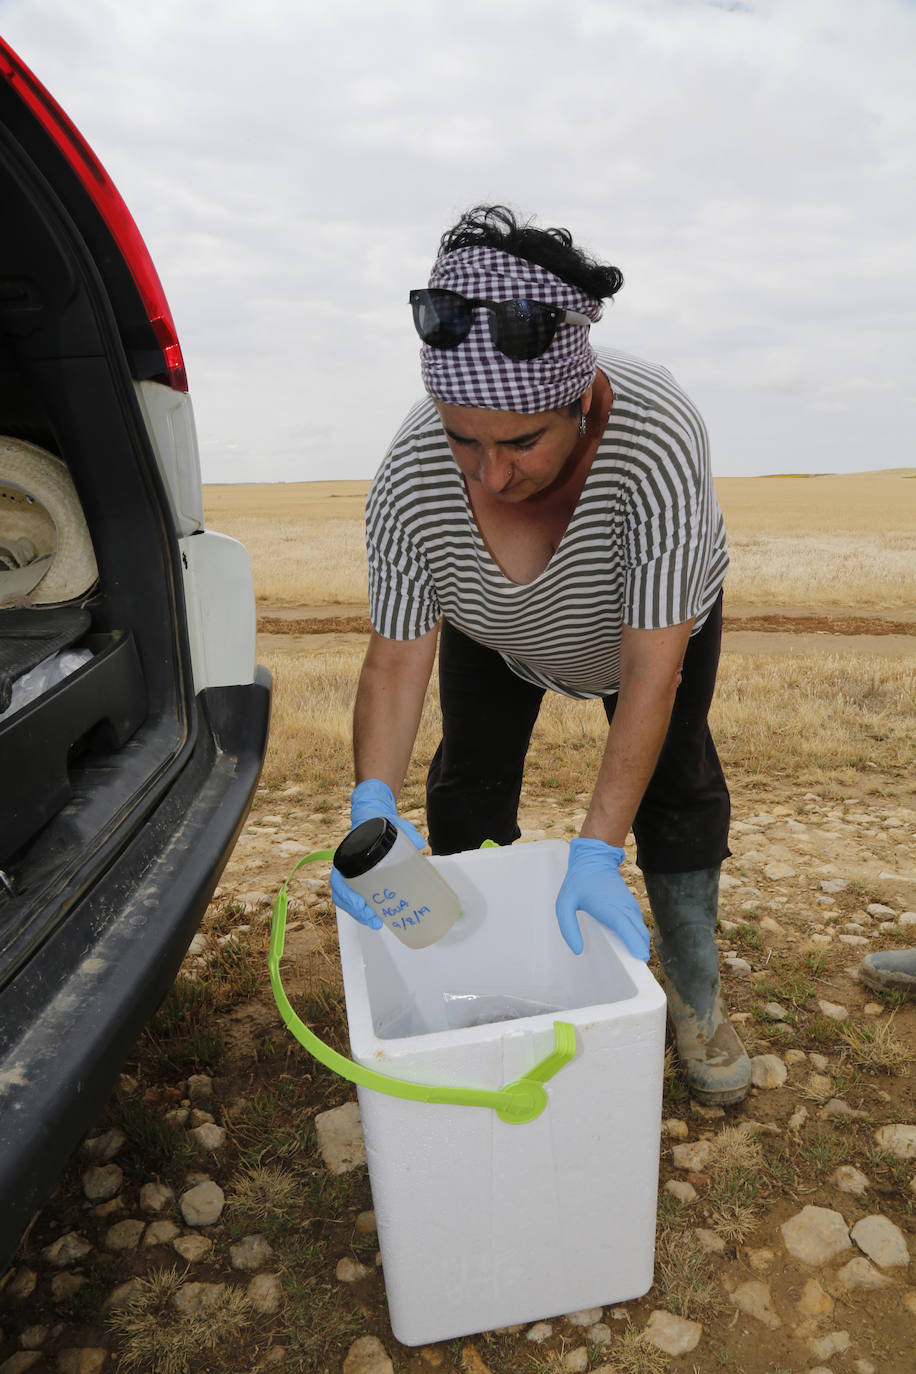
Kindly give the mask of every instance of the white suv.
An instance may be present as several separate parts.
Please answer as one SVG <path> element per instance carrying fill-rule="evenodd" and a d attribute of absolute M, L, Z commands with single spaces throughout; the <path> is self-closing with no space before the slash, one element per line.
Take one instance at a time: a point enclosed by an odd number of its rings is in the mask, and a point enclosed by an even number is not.
<path fill-rule="evenodd" d="M 205 530 L 195 429 L 179 343 L 159 280 L 136 226 L 104 170 L 71 122 L 16 55 L 0 42 L 0 683 L 0 1273 L 9 1263 L 21 1234 L 103 1106 L 130 1048 L 172 981 L 243 824 L 263 762 L 270 706 L 270 677 L 255 662 L 255 605 L 249 560 L 241 544 Z"/>

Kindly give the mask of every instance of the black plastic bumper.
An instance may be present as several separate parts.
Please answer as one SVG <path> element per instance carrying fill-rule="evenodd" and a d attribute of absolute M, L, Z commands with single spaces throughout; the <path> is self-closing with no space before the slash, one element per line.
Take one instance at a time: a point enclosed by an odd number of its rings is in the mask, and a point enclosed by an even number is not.
<path fill-rule="evenodd" d="M 204 690 L 198 702 L 209 729 L 201 722 L 195 749 L 167 796 L 106 873 L 4 990 L 0 1010 L 0 1254 L 0 1274 L 10 1263 L 24 1229 L 54 1188 L 69 1159 L 102 1110 L 134 1042 L 170 987 L 240 832 L 254 794 L 265 751 L 270 707 L 270 675 L 260 668 L 254 684 Z"/>

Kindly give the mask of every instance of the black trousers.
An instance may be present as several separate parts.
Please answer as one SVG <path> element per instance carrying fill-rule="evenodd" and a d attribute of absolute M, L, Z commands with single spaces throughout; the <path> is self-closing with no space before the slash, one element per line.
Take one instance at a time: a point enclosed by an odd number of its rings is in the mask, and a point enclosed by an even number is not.
<path fill-rule="evenodd" d="M 487 838 L 505 846 L 520 837 L 517 816 L 525 759 L 545 691 L 516 677 L 498 653 L 477 643 L 443 619 L 439 647 L 439 683 L 444 733 L 429 769 L 427 781 L 427 820 L 432 853 L 446 854 L 479 847 Z M 633 822 L 639 868 L 652 872 L 690 872 L 714 867 L 729 855 L 730 796 L 706 719 L 714 691 L 721 642 L 722 608 L 721 594 L 700 632 L 689 641 L 667 735 L 656 766 Z M 614 716 L 617 694 L 602 699 L 609 723 Z M 594 780 L 583 779 L 583 790 Z"/>

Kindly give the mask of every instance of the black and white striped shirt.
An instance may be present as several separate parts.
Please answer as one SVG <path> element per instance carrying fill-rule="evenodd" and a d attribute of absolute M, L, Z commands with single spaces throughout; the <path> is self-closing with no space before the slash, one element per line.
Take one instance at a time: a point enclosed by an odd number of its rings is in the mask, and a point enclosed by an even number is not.
<path fill-rule="evenodd" d="M 701 417 L 666 369 L 621 353 L 601 351 L 598 360 L 614 391 L 607 425 L 569 525 L 546 569 L 529 584 L 512 583 L 489 553 L 479 531 L 434 403 L 428 396 L 409 412 L 370 488 L 366 514 L 370 609 L 373 626 L 383 637 L 408 641 L 430 630 L 442 615 L 471 638 L 498 651 L 520 678 L 578 699 L 606 695 L 618 689 L 621 627 L 665 628 L 695 617 L 695 634 L 715 602 L 729 563 L 725 531 L 712 480 L 705 427 Z"/>

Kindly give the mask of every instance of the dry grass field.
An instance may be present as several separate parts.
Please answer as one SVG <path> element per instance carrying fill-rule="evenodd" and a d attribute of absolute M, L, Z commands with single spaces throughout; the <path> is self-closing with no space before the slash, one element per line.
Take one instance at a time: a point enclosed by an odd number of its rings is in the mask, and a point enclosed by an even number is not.
<path fill-rule="evenodd" d="M 748 607 L 811 607 L 912 610 L 916 603 L 916 476 L 905 470 L 868 475 L 718 479 L 717 488 L 729 531 L 733 559 L 727 589 L 730 602 Z M 259 602 L 283 607 L 364 604 L 366 592 L 362 513 L 368 482 L 320 482 L 271 485 L 208 486 L 204 492 L 207 524 L 242 540 L 251 552 Z"/>
<path fill-rule="evenodd" d="M 878 655 L 869 647 L 867 672 L 848 656 L 854 641 L 823 636 L 840 615 L 881 628 L 881 618 L 916 622 L 916 474 L 907 470 L 856 476 L 724 478 L 717 485 L 729 532 L 732 562 L 727 583 L 726 624 L 732 607 L 751 617 L 779 611 L 786 619 L 802 617 L 821 633 L 793 637 L 793 656 L 765 663 L 733 652 L 723 659 L 714 720 L 716 735 L 732 768 L 758 775 L 793 769 L 809 780 L 912 755 L 914 698 L 913 658 L 891 656 L 887 639 Z M 356 626 L 367 610 L 362 514 L 368 482 L 314 483 L 206 487 L 207 523 L 244 541 L 252 556 L 260 614 L 275 627 L 334 611 L 326 626 Z M 260 647 L 277 685 L 266 781 L 275 782 L 307 772 L 328 779 L 348 774 L 350 715 L 364 639 L 353 632 L 329 635 L 267 634 Z M 600 707 L 553 697 L 544 706 L 530 769 L 552 778 L 567 797 L 581 790 L 575 778 L 596 765 L 604 733 Z M 430 700 L 417 750 L 418 761 L 428 758 L 436 742 L 436 705 Z"/>

